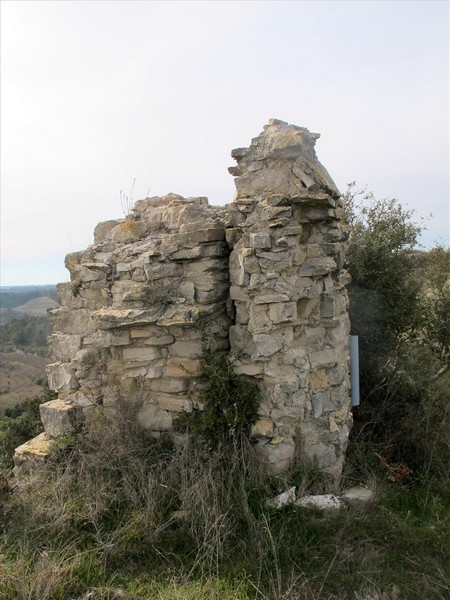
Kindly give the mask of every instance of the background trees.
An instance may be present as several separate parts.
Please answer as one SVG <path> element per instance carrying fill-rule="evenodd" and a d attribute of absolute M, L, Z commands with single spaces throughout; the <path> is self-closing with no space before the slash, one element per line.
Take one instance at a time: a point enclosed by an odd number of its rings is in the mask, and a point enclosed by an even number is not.
<path fill-rule="evenodd" d="M 371 193 L 357 190 L 351 183 L 345 196 L 345 205 L 350 231 L 347 256 L 352 282 L 349 288 L 351 331 L 360 341 L 361 406 L 354 411 L 355 423 L 349 457 L 356 464 L 368 464 L 381 460 L 406 462 L 417 474 L 449 476 L 448 458 L 450 447 L 448 420 L 450 380 L 448 370 L 450 335 L 450 251 L 438 246 L 426 253 L 416 250 L 423 223 L 414 221 L 414 211 L 405 210 L 396 200 L 376 200 Z"/>

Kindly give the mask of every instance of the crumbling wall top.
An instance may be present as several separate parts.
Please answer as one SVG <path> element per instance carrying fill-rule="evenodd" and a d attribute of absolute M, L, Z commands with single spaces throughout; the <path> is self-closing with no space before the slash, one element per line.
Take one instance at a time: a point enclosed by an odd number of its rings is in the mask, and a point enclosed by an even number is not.
<path fill-rule="evenodd" d="M 238 167 L 229 167 L 229 172 L 236 177 L 235 181 L 238 198 L 253 197 L 262 197 L 272 193 L 282 193 L 290 198 L 306 193 L 325 193 L 338 200 L 340 193 L 327 171 L 319 161 L 314 149 L 315 143 L 321 134 L 311 132 L 306 128 L 293 125 L 277 119 L 270 119 L 260 135 L 252 139 L 250 148 L 239 148 L 232 150 L 232 157 L 237 161 Z"/>

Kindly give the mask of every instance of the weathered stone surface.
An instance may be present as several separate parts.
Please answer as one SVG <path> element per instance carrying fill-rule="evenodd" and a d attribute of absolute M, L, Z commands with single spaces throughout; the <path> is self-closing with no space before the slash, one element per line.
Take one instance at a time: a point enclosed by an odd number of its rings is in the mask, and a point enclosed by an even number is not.
<path fill-rule="evenodd" d="M 164 376 L 172 378 L 173 377 L 177 378 L 178 377 L 183 378 L 197 376 L 201 374 L 201 366 L 200 361 L 195 360 L 179 359 L 172 358 L 167 361 L 167 365 L 164 371 Z"/>
<path fill-rule="evenodd" d="M 375 497 L 374 491 L 368 488 L 362 487 L 352 487 L 345 489 L 342 493 L 342 499 L 350 503 L 355 503 L 368 504 L 374 501 Z"/>
<path fill-rule="evenodd" d="M 248 148 L 232 151 L 238 165 L 233 170 L 237 192 L 234 201 L 225 208 L 209 206 L 206 198 L 185 198 L 174 193 L 137 201 L 128 218 L 100 223 L 94 233 L 94 246 L 65 257 L 72 282 L 58 285 L 61 307 L 52 311 L 54 331 L 51 342 L 54 361 L 48 368 L 50 386 L 59 392 L 59 399 L 41 407 L 45 428 L 53 434 L 70 429 L 93 403 L 115 407 L 123 395 L 143 402 L 137 420 L 153 435 L 172 430 L 176 414 L 200 408 L 198 396 L 201 385 L 202 332 L 208 333 L 211 349 L 231 350 L 237 357 L 235 372 L 258 382 L 263 396 L 251 437 L 275 473 L 288 469 L 297 454 L 320 467 L 329 475 L 340 478 L 350 424 L 346 341 L 349 333 L 345 286 L 349 275 L 343 270 L 346 233 L 337 188 L 318 160 L 314 150 L 317 134 L 272 118 Z"/>
<path fill-rule="evenodd" d="M 274 430 L 274 425 L 273 421 L 265 419 L 259 419 L 252 424 L 250 433 L 251 437 L 256 438 L 272 438 Z"/>
<path fill-rule="evenodd" d="M 101 222 L 95 227 L 94 232 L 94 243 L 97 244 L 107 241 L 112 241 L 112 230 L 121 222 L 117 220 L 109 220 L 107 221 Z"/>
<path fill-rule="evenodd" d="M 193 408 L 193 404 L 191 398 L 174 395 L 164 394 L 159 394 L 157 398 L 158 405 L 163 409 L 172 412 L 192 412 Z"/>
<path fill-rule="evenodd" d="M 75 374 L 75 367 L 74 367 L 67 363 L 58 363 L 50 363 L 46 368 L 47 372 L 49 386 L 51 390 L 58 392 L 65 392 L 78 389 L 79 384 Z"/>
<path fill-rule="evenodd" d="M 49 338 L 49 345 L 51 350 L 52 356 L 62 362 L 73 359 L 81 347 L 82 341 L 82 336 L 78 334 L 66 334 L 54 333 Z"/>
<path fill-rule="evenodd" d="M 295 503 L 299 506 L 309 508 L 314 508 L 322 510 L 339 510 L 341 507 L 341 501 L 339 497 L 335 495 L 331 494 L 325 494 L 323 495 L 316 495 L 304 496 L 298 499 Z"/>
<path fill-rule="evenodd" d="M 123 353 L 123 361 L 131 363 L 148 363 L 161 357 L 160 350 L 156 347 L 148 347 L 140 348 L 132 347 L 130 348 L 124 348 Z"/>
<path fill-rule="evenodd" d="M 25 477 L 43 465 L 49 454 L 52 441 L 51 437 L 45 433 L 42 433 L 16 448 L 13 458 L 14 464 L 13 473 L 17 481 Z"/>
<path fill-rule="evenodd" d="M 42 404 L 39 406 L 41 420 L 44 426 L 45 433 L 52 437 L 55 437 L 64 433 L 72 431 L 82 420 L 82 410 L 80 406 L 77 406 L 68 401 L 56 399 Z"/>
<path fill-rule="evenodd" d="M 140 239 L 147 231 L 148 228 L 144 221 L 138 221 L 126 220 L 112 228 L 111 233 L 111 238 L 113 242 L 120 243 L 128 243 L 136 241 Z"/>
<path fill-rule="evenodd" d="M 139 411 L 137 415 L 138 422 L 145 430 L 156 431 L 169 431 L 172 427 L 172 417 L 167 411 L 154 404 L 145 404 Z"/>
<path fill-rule="evenodd" d="M 272 499 L 267 502 L 267 506 L 277 509 L 283 508 L 283 507 L 294 503 L 296 498 L 296 487 L 291 487 L 291 488 Z"/>

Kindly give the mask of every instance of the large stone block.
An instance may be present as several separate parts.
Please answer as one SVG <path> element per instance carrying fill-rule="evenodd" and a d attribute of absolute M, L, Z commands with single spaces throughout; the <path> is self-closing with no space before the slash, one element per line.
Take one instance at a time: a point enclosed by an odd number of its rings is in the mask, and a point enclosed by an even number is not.
<path fill-rule="evenodd" d="M 49 338 L 49 344 L 52 357 L 57 360 L 63 362 L 69 361 L 73 359 L 81 347 L 82 341 L 82 336 L 78 334 L 68 334 L 54 333 Z"/>
<path fill-rule="evenodd" d="M 153 431 L 169 431 L 172 427 L 172 417 L 167 411 L 154 404 L 146 404 L 139 409 L 137 416 L 138 422 L 143 429 Z"/>
<path fill-rule="evenodd" d="M 67 401 L 57 399 L 41 404 L 39 408 L 41 420 L 44 426 L 45 433 L 52 437 L 55 437 L 64 433 L 70 432 L 82 421 L 82 408 Z"/>
<path fill-rule="evenodd" d="M 48 364 L 46 368 L 49 386 L 51 390 L 58 392 L 69 392 L 75 390 L 79 387 L 79 383 L 75 373 L 75 367 L 67 363 L 62 363 L 61 362 Z"/>

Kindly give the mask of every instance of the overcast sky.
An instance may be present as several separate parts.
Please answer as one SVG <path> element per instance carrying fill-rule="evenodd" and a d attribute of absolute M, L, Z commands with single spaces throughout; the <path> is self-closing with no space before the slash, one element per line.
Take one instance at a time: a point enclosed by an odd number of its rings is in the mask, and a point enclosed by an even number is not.
<path fill-rule="evenodd" d="M 433 213 L 422 241 L 429 248 L 434 242 L 449 243 L 449 4 L 445 1 L 201 1 L 35 1 L 2 1 L 1 6 L 1 239 L 2 285 L 55 283 L 69 279 L 63 265 L 65 253 L 89 246 L 96 223 L 123 216 L 119 190 L 128 192 L 135 177 L 134 199 L 173 192 L 187 196 L 206 195 L 214 205 L 231 202 L 235 185 L 226 168 L 233 164 L 229 150 L 249 144 L 270 117 L 279 118 L 323 134 L 316 146 L 318 156 L 342 191 L 353 180 L 373 191 L 378 198 L 395 197 L 422 217 Z"/>

